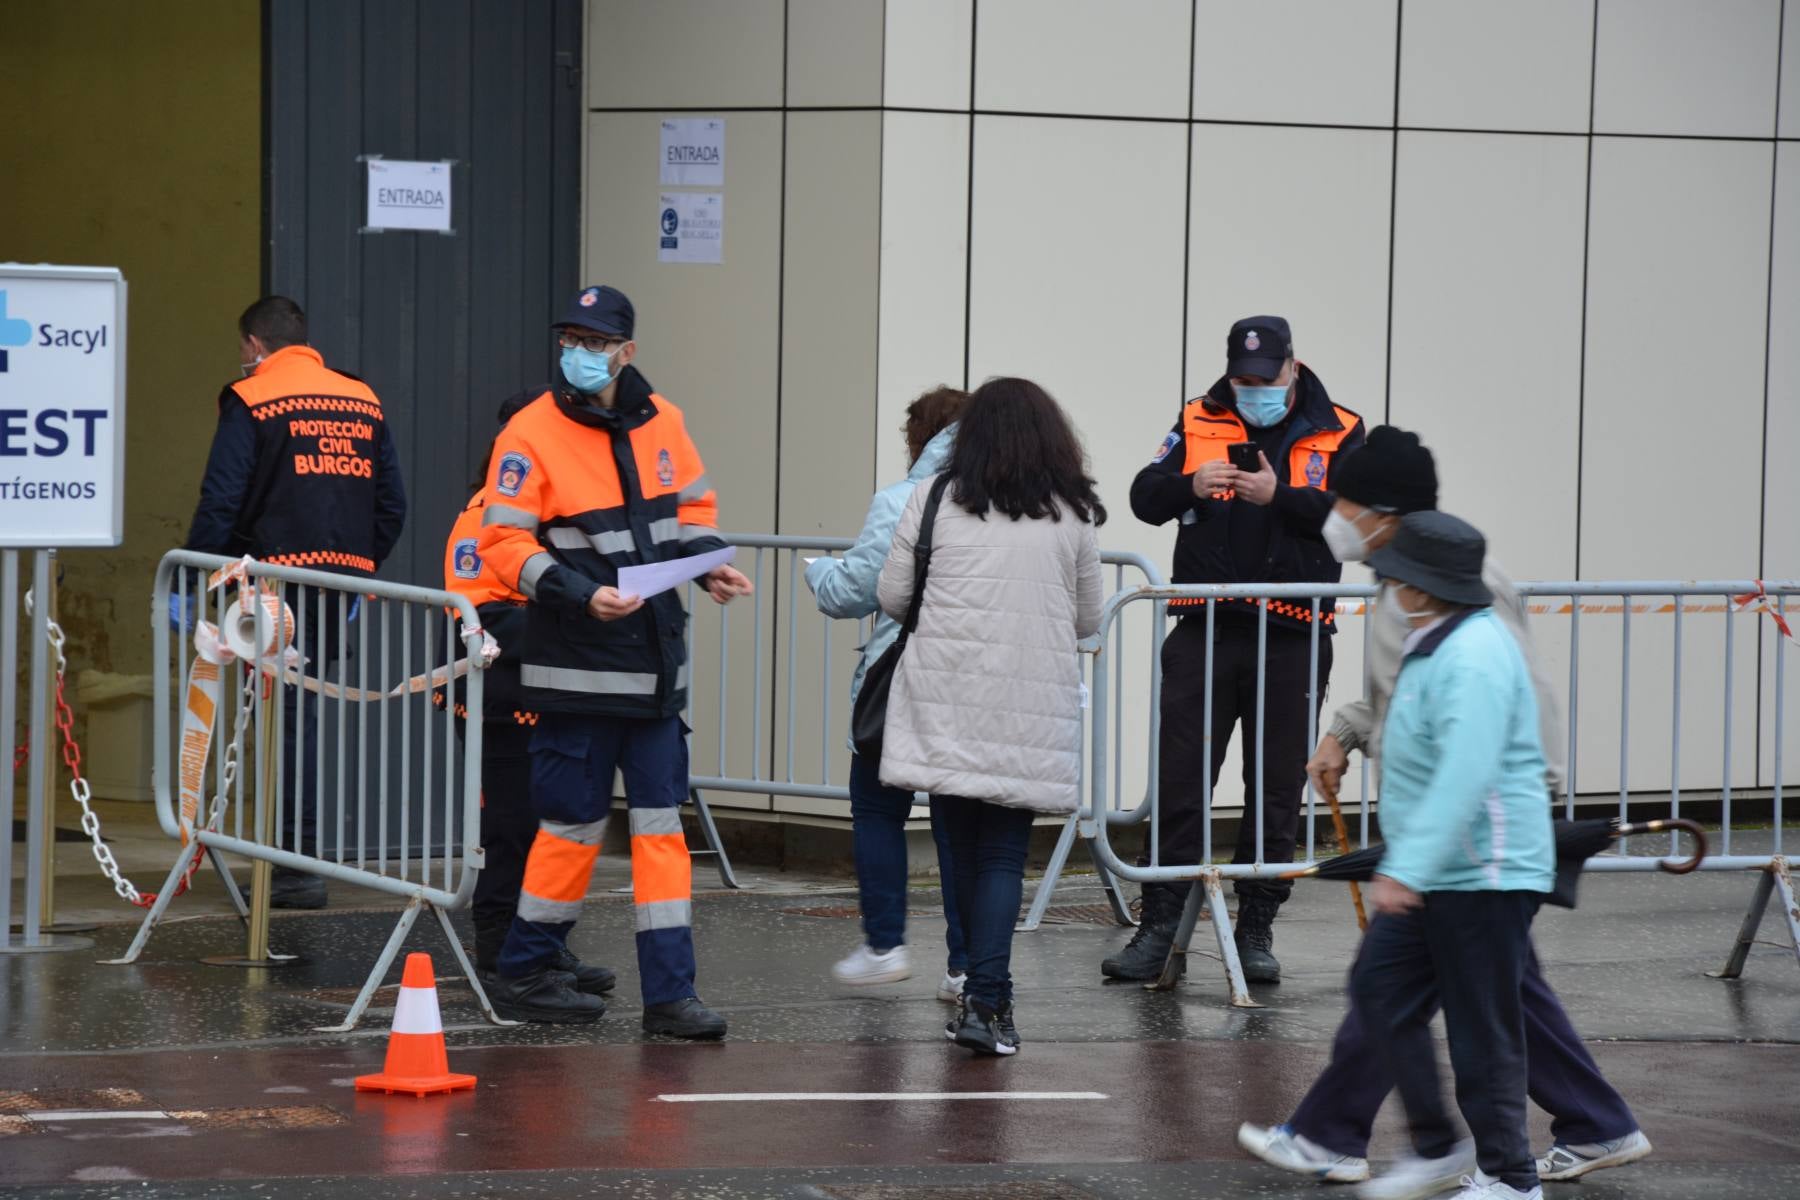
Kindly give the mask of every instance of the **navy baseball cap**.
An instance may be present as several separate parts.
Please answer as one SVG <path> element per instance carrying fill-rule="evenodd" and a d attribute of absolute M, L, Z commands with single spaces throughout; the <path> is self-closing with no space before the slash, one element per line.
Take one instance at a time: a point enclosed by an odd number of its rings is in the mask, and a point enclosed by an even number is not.
<path fill-rule="evenodd" d="M 591 286 L 581 291 L 556 324 L 556 328 L 569 327 L 581 328 L 630 340 L 634 337 L 635 313 L 633 305 L 623 293 L 609 286 Z"/>
<path fill-rule="evenodd" d="M 1282 317 L 1265 315 L 1246 318 L 1235 323 L 1231 328 L 1227 341 L 1228 360 L 1226 374 L 1230 376 L 1250 376 L 1272 379 L 1277 376 L 1286 360 L 1293 356 L 1291 333 L 1288 322 Z"/>

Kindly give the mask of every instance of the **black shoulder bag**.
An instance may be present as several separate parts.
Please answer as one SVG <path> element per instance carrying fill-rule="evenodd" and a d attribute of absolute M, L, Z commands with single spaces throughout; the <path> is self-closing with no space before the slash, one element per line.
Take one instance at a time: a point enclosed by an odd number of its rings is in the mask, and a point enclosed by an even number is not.
<path fill-rule="evenodd" d="M 924 507 L 914 549 L 915 568 L 913 589 L 906 615 L 896 640 L 867 670 L 853 708 L 851 723 L 852 745 L 859 756 L 878 760 L 882 750 L 890 689 L 899 660 L 918 621 L 928 575 L 936 513 L 949 480 L 949 475 L 940 475 L 933 484 Z"/>

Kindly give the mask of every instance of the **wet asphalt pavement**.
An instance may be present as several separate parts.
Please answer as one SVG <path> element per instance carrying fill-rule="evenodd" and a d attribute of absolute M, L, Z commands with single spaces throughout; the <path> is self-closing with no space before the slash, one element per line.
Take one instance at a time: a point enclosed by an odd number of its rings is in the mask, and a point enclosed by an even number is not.
<path fill-rule="evenodd" d="M 477 1091 L 427 1100 L 355 1094 L 350 1078 L 380 1068 L 394 992 L 384 989 L 357 1032 L 330 1036 L 313 1029 L 340 1020 L 393 924 L 395 912 L 345 909 L 275 916 L 273 944 L 302 958 L 279 971 L 204 967 L 195 960 L 241 946 L 237 923 L 214 916 L 164 925 L 135 966 L 96 966 L 128 942 L 128 927 L 103 926 L 91 953 L 0 958 L 0 1194 L 43 1196 L 607 1196 L 665 1198 L 823 1197 L 838 1200 L 1063 1200 L 1160 1196 L 1285 1197 L 1340 1195 L 1246 1160 L 1233 1142 L 1238 1121 L 1283 1118 L 1324 1061 L 1356 932 L 1342 886 L 1303 882 L 1276 928 L 1284 983 L 1255 991 L 1263 1009 L 1231 1010 L 1216 961 L 1195 955 L 1187 983 L 1168 994 L 1102 982 L 1096 964 L 1129 935 L 1077 912 L 1014 943 L 1022 1053 L 1013 1061 L 977 1060 L 943 1042 L 948 1007 L 932 996 L 942 965 L 942 924 L 931 889 L 913 892 L 914 979 L 851 994 L 829 982 L 828 966 L 858 940 L 853 894 L 766 876 L 757 892 L 701 894 L 695 905 L 701 994 L 733 1024 L 725 1044 L 686 1045 L 641 1036 L 627 898 L 603 893 L 591 899 L 571 946 L 622 975 L 611 1013 L 596 1026 L 496 1028 L 484 1023 L 431 922 L 420 922 L 406 948 L 433 952 L 453 1069 L 479 1075 Z M 1546 970 L 1603 1067 L 1631 1102 L 1658 1152 L 1649 1162 L 1546 1189 L 1548 1197 L 1800 1197 L 1800 968 L 1773 913 L 1741 980 L 1714 981 L 1755 884 L 1748 874 L 1587 877 L 1581 911 L 1545 910 L 1536 931 Z M 939 1093 L 1008 1092 L 1014 1099 L 694 1101 L 669 1097 L 741 1093 Z M 1402 1143 L 1392 1102 L 1378 1127 L 1375 1157 L 1390 1157 Z M 1097 906 L 1100 894 L 1077 879 L 1057 894 L 1058 905 Z M 41 1116 L 75 1108 L 104 1114 L 79 1120 Z M 1548 1121 L 1535 1111 L 1534 1141 L 1543 1142 Z"/>

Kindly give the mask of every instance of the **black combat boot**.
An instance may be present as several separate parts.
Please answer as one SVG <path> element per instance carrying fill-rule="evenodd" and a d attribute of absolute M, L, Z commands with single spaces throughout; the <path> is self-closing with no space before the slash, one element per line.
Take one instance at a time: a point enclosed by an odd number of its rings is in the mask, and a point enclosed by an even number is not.
<path fill-rule="evenodd" d="M 587 1024 L 599 1019 L 607 1008 L 601 998 L 576 991 L 570 974 L 556 969 L 544 969 L 514 980 L 496 975 L 490 991 L 490 999 L 497 1013 L 507 1019 L 552 1024 Z"/>
<path fill-rule="evenodd" d="M 553 962 L 553 968 L 564 972 L 573 977 L 575 989 L 589 995 L 602 995 L 612 991 L 616 985 L 616 975 L 610 968 L 587 964 L 565 947 Z"/>
<path fill-rule="evenodd" d="M 1103 975 L 1120 980 L 1149 981 L 1159 978 L 1170 953 L 1186 897 L 1187 884 L 1145 883 L 1142 888 L 1143 902 L 1139 925 L 1127 946 L 1119 954 L 1106 958 L 1101 965 Z M 1177 968 L 1184 971 L 1184 960 Z"/>
<path fill-rule="evenodd" d="M 288 868 L 275 867 L 271 877 L 271 908 L 290 910 L 314 910 L 326 908 L 328 901 L 327 883 L 322 877 Z"/>
<path fill-rule="evenodd" d="M 724 1017 L 706 1007 L 697 997 L 691 997 L 672 1002 L 645 1006 L 641 1024 L 646 1033 L 670 1036 L 693 1040 L 716 1040 L 724 1037 L 727 1031 L 727 1023 Z"/>
<path fill-rule="evenodd" d="M 1239 893 L 1240 910 L 1235 930 L 1235 943 L 1246 980 L 1253 983 L 1280 983 L 1280 964 L 1272 953 L 1273 934 L 1272 924 L 1280 903 L 1271 899 L 1249 896 Z"/>

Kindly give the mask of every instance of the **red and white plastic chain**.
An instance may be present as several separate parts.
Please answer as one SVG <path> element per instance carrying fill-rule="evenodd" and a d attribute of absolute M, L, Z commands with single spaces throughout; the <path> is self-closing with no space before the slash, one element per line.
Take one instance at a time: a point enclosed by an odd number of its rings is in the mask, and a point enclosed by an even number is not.
<path fill-rule="evenodd" d="M 82 810 L 80 825 L 91 840 L 93 856 L 118 896 L 137 907 L 148 908 L 156 902 L 159 893 L 141 892 L 127 879 L 101 836 L 99 817 L 93 810 L 91 789 L 82 772 L 82 755 L 73 733 L 73 714 L 65 695 L 67 662 L 65 651 L 66 635 L 54 620 L 48 622 L 48 639 L 56 657 L 55 682 L 55 723 L 63 737 L 63 758 L 71 773 L 70 792 Z M 239 736 L 226 746 L 224 785 L 216 795 L 206 828 L 216 828 L 222 818 L 225 804 L 235 782 L 243 730 L 252 716 L 257 683 L 254 675 L 246 677 L 242 709 L 239 715 Z M 176 886 L 175 897 L 187 892 L 203 858 L 196 853 Z M 15 772 L 29 754 L 29 747 L 22 747 L 15 760 Z"/>

